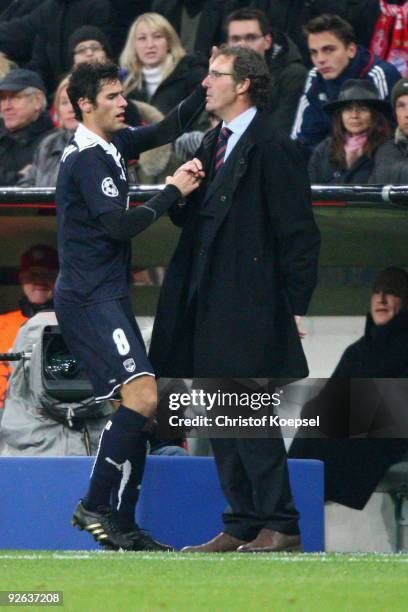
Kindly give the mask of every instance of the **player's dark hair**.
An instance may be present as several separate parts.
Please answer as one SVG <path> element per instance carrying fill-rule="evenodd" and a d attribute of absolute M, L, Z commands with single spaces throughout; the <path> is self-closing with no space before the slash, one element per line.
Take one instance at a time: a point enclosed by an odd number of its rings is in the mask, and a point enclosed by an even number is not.
<path fill-rule="evenodd" d="M 219 55 L 235 58 L 232 69 L 234 82 L 239 83 L 246 79 L 250 79 L 250 86 L 248 90 L 248 94 L 253 105 L 261 109 L 267 105 L 268 101 L 271 83 L 271 77 L 266 63 L 264 59 L 261 55 L 249 48 L 238 46 L 232 46 L 222 45 L 219 50 Z"/>
<path fill-rule="evenodd" d="M 304 35 L 307 37 L 311 34 L 316 34 L 329 31 L 347 46 L 352 43 L 357 43 L 355 32 L 349 22 L 334 14 L 323 14 L 312 19 L 304 26 L 303 31 Z"/>
<path fill-rule="evenodd" d="M 244 8 L 233 11 L 229 14 L 226 20 L 225 25 L 225 30 L 227 34 L 229 24 L 233 21 L 237 21 L 256 20 L 258 23 L 261 31 L 264 36 L 271 32 L 271 28 L 267 17 L 263 11 L 258 9 L 250 8 Z"/>
<path fill-rule="evenodd" d="M 97 96 L 106 83 L 113 82 L 118 80 L 118 69 L 117 65 L 110 61 L 102 63 L 101 62 L 91 63 L 82 63 L 75 67 L 70 76 L 67 89 L 67 93 L 74 110 L 76 119 L 82 122 L 82 112 L 77 102 L 82 98 L 85 98 L 95 105 Z"/>

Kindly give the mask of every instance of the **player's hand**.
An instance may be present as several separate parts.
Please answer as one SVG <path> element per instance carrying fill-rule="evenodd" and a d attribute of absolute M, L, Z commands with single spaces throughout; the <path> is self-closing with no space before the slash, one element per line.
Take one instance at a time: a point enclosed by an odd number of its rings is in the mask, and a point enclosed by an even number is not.
<path fill-rule="evenodd" d="M 196 189 L 197 189 L 201 181 L 199 178 L 195 177 L 193 173 L 187 171 L 183 171 L 175 175 L 166 177 L 166 185 L 168 184 L 175 185 L 180 191 L 183 198 L 186 197 Z"/>
<path fill-rule="evenodd" d="M 25 177 L 27 173 L 31 170 L 32 166 L 32 164 L 28 164 L 22 168 L 18 171 L 18 174 L 23 177 Z"/>
<path fill-rule="evenodd" d="M 219 54 L 219 50 L 217 46 L 213 45 L 211 49 L 211 55 L 209 59 L 209 65 L 211 65 L 218 55 Z"/>
<path fill-rule="evenodd" d="M 294 319 L 296 324 L 299 337 L 302 339 L 307 335 L 305 331 L 302 330 L 301 325 L 301 316 L 297 315 L 294 315 Z"/>
<path fill-rule="evenodd" d="M 182 165 L 175 171 L 174 176 L 177 176 L 181 172 L 189 172 L 198 179 L 203 179 L 204 175 L 203 167 L 201 162 L 197 157 L 187 162 Z"/>

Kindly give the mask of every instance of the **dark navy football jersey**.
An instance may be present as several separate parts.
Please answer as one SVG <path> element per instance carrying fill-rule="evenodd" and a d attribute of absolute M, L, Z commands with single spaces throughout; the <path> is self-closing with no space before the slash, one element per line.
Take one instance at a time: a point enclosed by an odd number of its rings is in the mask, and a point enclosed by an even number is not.
<path fill-rule="evenodd" d="M 128 295 L 128 287 L 130 259 L 130 241 L 117 241 L 110 237 L 99 220 L 100 215 L 129 207 L 126 166 L 127 160 L 136 158 L 147 145 L 146 138 L 149 134 L 149 128 L 124 129 L 116 133 L 110 144 L 80 123 L 73 139 L 63 153 L 56 190 L 58 244 L 60 269 L 55 292 L 64 300 L 84 303 L 104 301 L 109 299 L 122 297 Z"/>
<path fill-rule="evenodd" d="M 56 190 L 58 244 L 60 268 L 55 291 L 60 300 L 85 304 L 120 298 L 128 295 L 128 282 L 130 270 L 130 242 L 114 240 L 99 220 L 100 215 L 128 209 L 128 187 L 126 169 L 128 160 L 137 159 L 142 152 L 175 140 L 201 114 L 205 101 L 206 91 L 204 87 L 197 87 L 192 94 L 177 106 L 159 123 L 137 128 L 126 128 L 115 133 L 110 144 L 83 125 L 79 125 L 73 138 L 62 156 Z"/>

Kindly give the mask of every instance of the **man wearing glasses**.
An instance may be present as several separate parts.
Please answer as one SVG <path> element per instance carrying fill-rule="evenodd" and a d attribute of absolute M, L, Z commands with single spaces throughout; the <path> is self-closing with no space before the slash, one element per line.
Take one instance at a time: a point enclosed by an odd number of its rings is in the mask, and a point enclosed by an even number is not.
<path fill-rule="evenodd" d="M 264 110 L 270 77 L 264 60 L 253 50 L 238 46 L 221 48 L 203 82 L 206 91 L 206 110 L 215 113 L 223 122 L 207 133 L 197 154 L 206 176 L 195 194 L 188 197 L 184 206 L 175 205 L 169 212 L 173 222 L 183 228 L 180 239 L 163 284 L 151 342 L 150 357 L 158 376 L 180 378 L 231 379 L 263 378 L 284 380 L 308 376 L 308 370 L 300 339 L 299 317 L 305 313 L 315 284 L 320 238 L 313 217 L 307 171 L 295 144 L 273 127 L 270 114 Z M 261 552 L 298 550 L 301 546 L 297 512 L 293 503 L 289 484 L 285 448 L 281 437 L 247 438 L 244 430 L 241 437 L 212 439 L 212 445 L 222 488 L 230 507 L 223 515 L 223 532 L 206 544 L 187 548 L 187 552 Z"/>
<path fill-rule="evenodd" d="M 105 62 L 112 57 L 112 50 L 109 40 L 105 34 L 101 29 L 94 26 L 84 25 L 73 32 L 68 41 L 69 53 L 73 60 L 73 67 L 85 62 L 92 63 L 97 61 L 101 62 Z"/>
<path fill-rule="evenodd" d="M 265 14 L 260 9 L 244 8 L 232 12 L 228 17 L 226 23 L 226 32 L 228 45 L 233 46 L 239 45 L 248 47 L 260 54 L 265 60 L 268 66 L 271 77 L 271 85 L 268 109 L 272 114 L 276 125 L 286 133 L 290 134 L 299 100 L 302 94 L 306 78 L 307 71 L 302 62 L 301 56 L 295 44 L 284 33 L 272 30 Z"/>
<path fill-rule="evenodd" d="M 53 124 L 46 110 L 45 86 L 41 78 L 34 71 L 23 69 L 14 69 L 5 76 L 0 82 L 0 186 L 11 186 L 16 185 L 18 181 L 28 170 L 32 161 L 35 149 L 43 138 L 53 129 Z"/>

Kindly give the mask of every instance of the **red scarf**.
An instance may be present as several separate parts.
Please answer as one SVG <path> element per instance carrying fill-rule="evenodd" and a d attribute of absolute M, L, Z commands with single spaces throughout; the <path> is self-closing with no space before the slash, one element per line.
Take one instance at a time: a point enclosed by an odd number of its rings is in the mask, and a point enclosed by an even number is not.
<path fill-rule="evenodd" d="M 376 24 L 373 36 L 371 42 L 370 49 L 373 53 L 392 64 L 397 68 L 403 77 L 408 76 L 408 24 L 407 20 L 408 10 L 408 0 L 401 6 L 389 3 L 384 0 L 380 0 L 380 4 L 381 14 Z"/>
<path fill-rule="evenodd" d="M 347 167 L 349 168 L 363 155 L 363 151 L 367 141 L 367 133 L 365 132 L 361 134 L 354 135 L 347 133 L 344 138 L 344 148 Z"/>

